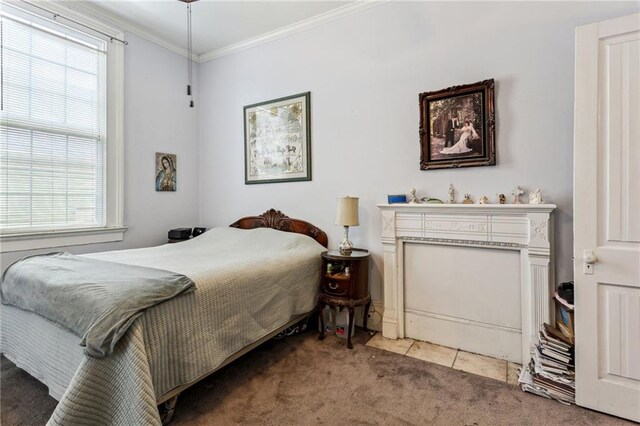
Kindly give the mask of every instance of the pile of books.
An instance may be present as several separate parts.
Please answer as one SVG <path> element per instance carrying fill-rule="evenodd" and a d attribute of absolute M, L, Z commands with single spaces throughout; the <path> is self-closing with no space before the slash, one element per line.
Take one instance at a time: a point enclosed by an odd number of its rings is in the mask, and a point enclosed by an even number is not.
<path fill-rule="evenodd" d="M 523 390 L 529 392 L 565 403 L 570 404 L 575 402 L 575 382 L 574 349 L 573 340 L 557 329 L 547 324 L 543 324 L 539 330 L 538 341 L 532 349 L 532 358 L 529 364 L 522 369 L 519 378 L 519 382 Z"/>

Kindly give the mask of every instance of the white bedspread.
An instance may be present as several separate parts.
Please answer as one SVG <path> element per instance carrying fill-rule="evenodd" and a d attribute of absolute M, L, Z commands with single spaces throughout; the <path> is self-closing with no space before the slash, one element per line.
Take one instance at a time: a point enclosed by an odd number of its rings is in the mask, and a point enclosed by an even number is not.
<path fill-rule="evenodd" d="M 81 424 L 155 425 L 161 424 L 155 402 L 174 387 L 191 382 L 220 365 L 229 356 L 281 326 L 297 315 L 311 311 L 315 305 L 320 276 L 320 253 L 325 249 L 311 238 L 302 235 L 266 229 L 243 230 L 232 228 L 216 228 L 191 241 L 150 248 L 109 252 L 87 255 L 93 258 L 168 270 L 186 275 L 196 282 L 197 290 L 163 303 L 145 312 L 134 324 L 111 356 L 101 359 L 83 357 L 48 424 L 64 425 Z M 39 335 L 21 320 L 11 317 L 11 310 L 3 310 L 1 349 L 8 357 L 47 384 L 53 394 L 64 380 L 47 378 L 55 373 L 43 370 L 42 364 L 51 366 L 65 363 L 58 360 L 42 360 L 40 356 L 26 356 L 24 340 Z M 69 348 L 69 359 L 77 358 L 76 348 Z M 55 347 L 58 342 L 43 342 L 43 347 Z M 64 350 L 58 349 L 55 357 L 64 356 Z"/>

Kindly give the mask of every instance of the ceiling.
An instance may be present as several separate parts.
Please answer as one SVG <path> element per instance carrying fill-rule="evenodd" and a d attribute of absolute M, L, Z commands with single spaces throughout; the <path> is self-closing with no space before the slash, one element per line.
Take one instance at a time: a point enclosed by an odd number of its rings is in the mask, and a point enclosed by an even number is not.
<path fill-rule="evenodd" d="M 192 4 L 193 53 L 210 59 L 241 45 L 247 45 L 261 40 L 265 41 L 319 22 L 333 19 L 360 9 L 370 2 L 336 1 L 318 1 L 310 0 L 288 1 L 200 0 Z M 187 42 L 187 5 L 177 0 L 89 0 L 83 2 L 81 7 L 106 21 L 117 24 L 120 28 L 144 36 L 182 53 L 186 52 Z"/>

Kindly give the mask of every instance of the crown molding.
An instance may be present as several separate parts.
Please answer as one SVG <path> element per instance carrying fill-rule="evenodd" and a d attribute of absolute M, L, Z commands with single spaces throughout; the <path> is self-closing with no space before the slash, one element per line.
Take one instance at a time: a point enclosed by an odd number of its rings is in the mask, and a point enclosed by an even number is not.
<path fill-rule="evenodd" d="M 129 32 L 185 57 L 189 57 L 187 50 L 170 42 L 163 38 L 153 34 L 141 26 L 129 20 L 116 15 L 86 1 L 68 0 L 57 0 L 56 3 L 62 4 L 69 9 L 89 16 L 116 27 L 123 31 Z M 200 56 L 192 53 L 192 60 L 198 62 Z"/>
<path fill-rule="evenodd" d="M 192 53 L 192 60 L 199 63 L 206 62 L 222 56 L 228 55 L 248 49 L 297 33 L 331 22 L 385 3 L 393 0 L 356 0 L 356 1 L 296 23 L 263 34 L 258 36 L 198 55 Z M 86 15 L 115 27 L 122 31 L 129 32 L 185 57 L 189 57 L 187 50 L 172 43 L 167 40 L 152 33 L 134 22 L 116 15 L 102 8 L 87 1 L 67 0 L 53 0 L 57 3 L 73 11 Z"/>
<path fill-rule="evenodd" d="M 217 49 L 208 52 L 200 55 L 198 62 L 202 63 L 227 55 L 251 48 L 313 28 L 345 17 L 360 12 L 387 2 L 392 0 L 358 0 L 354 2 L 298 22 L 258 36 Z"/>
<path fill-rule="evenodd" d="M 34 0 L 2 0 L 3 3 L 37 14 L 51 14 L 54 20 L 57 15 L 66 20 L 64 24 L 83 31 L 87 28 L 77 28 L 78 24 L 71 21 L 79 21 L 79 26 L 87 26 L 107 37 L 124 38 L 124 33 L 118 28 L 103 21 L 68 7 L 68 3 L 61 1 L 55 1 L 45 2 Z"/>

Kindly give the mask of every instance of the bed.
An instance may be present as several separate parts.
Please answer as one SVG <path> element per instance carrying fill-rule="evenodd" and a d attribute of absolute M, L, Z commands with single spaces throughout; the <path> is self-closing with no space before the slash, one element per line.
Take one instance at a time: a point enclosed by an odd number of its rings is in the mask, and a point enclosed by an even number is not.
<path fill-rule="evenodd" d="M 226 228 L 215 228 L 189 241 L 149 248 L 98 253 L 85 256 L 95 259 L 168 270 L 186 275 L 196 283 L 197 290 L 179 296 L 146 310 L 132 325 L 116 346 L 114 352 L 103 358 L 85 357 L 78 336 L 36 314 L 2 304 L 0 350 L 10 360 L 46 385 L 51 395 L 59 402 L 48 424 L 143 424 L 158 425 L 169 421 L 180 392 L 262 343 L 309 316 L 315 308 L 320 279 L 320 254 L 327 246 L 327 234 L 307 222 L 290 218 L 272 209 L 261 215 L 242 218 Z"/>

